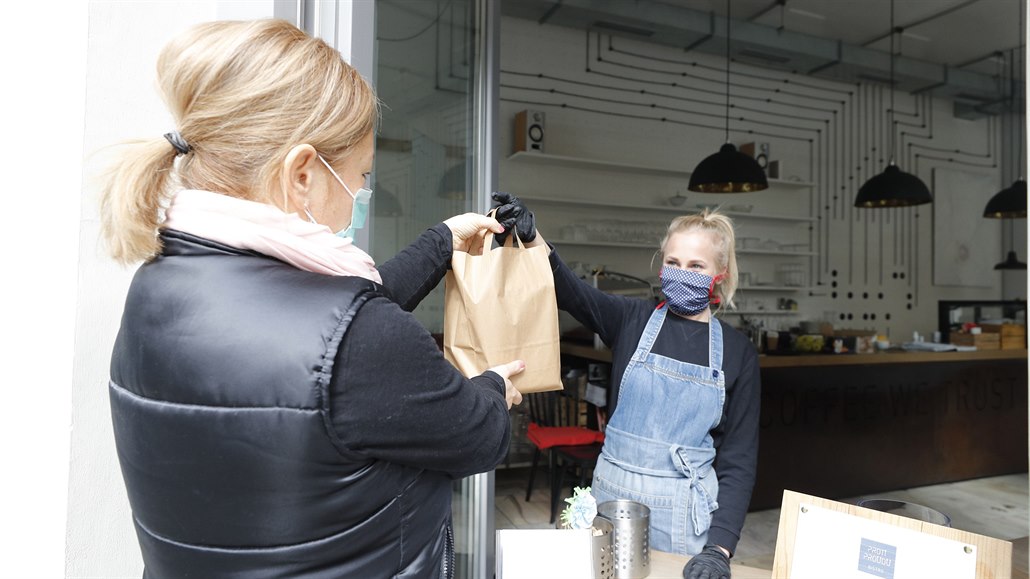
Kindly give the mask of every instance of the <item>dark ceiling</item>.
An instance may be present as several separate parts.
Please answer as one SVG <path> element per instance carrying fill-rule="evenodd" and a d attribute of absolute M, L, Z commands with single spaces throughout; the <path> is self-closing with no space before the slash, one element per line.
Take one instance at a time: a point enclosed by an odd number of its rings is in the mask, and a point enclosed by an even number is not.
<path fill-rule="evenodd" d="M 848 82 L 890 82 L 890 46 L 894 44 L 895 87 L 914 93 L 924 92 L 956 101 L 956 107 L 978 114 L 993 114 L 1010 107 L 1022 111 L 1025 42 L 1020 42 L 1027 11 L 1018 0 L 800 0 L 703 0 L 502 0 L 503 14 L 576 28 L 590 29 L 695 51 L 725 54 L 727 6 L 730 10 L 733 60 Z M 891 34 L 891 9 L 895 32 Z"/>

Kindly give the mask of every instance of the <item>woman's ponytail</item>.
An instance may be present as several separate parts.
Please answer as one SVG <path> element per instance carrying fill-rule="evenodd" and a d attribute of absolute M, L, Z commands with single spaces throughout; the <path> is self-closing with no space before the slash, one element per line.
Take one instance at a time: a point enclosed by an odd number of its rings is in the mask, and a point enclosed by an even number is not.
<path fill-rule="evenodd" d="M 177 153 L 165 138 L 146 141 L 138 141 L 120 145 L 126 149 L 119 161 L 106 172 L 100 195 L 101 234 L 113 259 L 124 264 L 150 260 L 160 252 L 161 246 L 158 229 L 161 222 Z"/>

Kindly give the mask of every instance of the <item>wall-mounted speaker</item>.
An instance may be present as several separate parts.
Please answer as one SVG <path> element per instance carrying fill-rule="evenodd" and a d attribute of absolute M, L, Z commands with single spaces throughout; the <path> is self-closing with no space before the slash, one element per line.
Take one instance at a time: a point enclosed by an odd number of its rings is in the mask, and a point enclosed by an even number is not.
<path fill-rule="evenodd" d="M 743 153 L 755 158 L 761 168 L 766 169 L 768 165 L 770 156 L 770 150 L 769 143 L 745 143 L 738 149 Z"/>
<path fill-rule="evenodd" d="M 769 143 L 759 143 L 759 151 L 756 156 L 756 160 L 761 168 L 765 169 L 768 167 L 770 160 L 769 147 Z"/>
<path fill-rule="evenodd" d="M 544 152 L 545 113 L 538 111 L 524 110 L 516 114 L 515 119 L 515 151 L 538 152 Z"/>

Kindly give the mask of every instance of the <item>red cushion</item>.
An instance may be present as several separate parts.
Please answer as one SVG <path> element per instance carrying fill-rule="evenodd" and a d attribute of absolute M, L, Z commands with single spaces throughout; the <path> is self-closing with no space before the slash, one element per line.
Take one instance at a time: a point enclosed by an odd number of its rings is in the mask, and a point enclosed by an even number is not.
<path fill-rule="evenodd" d="M 543 427 L 531 422 L 528 426 L 527 438 L 540 449 L 546 449 L 555 446 L 584 445 L 604 442 L 604 433 L 578 426 L 550 427 Z"/>

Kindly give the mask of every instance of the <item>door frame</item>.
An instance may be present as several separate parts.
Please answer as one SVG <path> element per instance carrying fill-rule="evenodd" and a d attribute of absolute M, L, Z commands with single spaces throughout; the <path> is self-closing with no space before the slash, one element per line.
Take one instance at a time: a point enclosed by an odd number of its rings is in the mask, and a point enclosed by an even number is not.
<path fill-rule="evenodd" d="M 474 78 L 471 115 L 473 128 L 472 143 L 473 166 L 470 211 L 485 213 L 491 208 L 491 193 L 497 189 L 499 158 L 498 136 L 501 0 L 472 0 L 476 23 Z M 302 29 L 327 41 L 340 51 L 344 58 L 376 86 L 375 34 L 376 26 L 376 3 L 363 0 L 275 0 L 276 14 L 288 19 L 293 18 Z M 487 579 L 493 576 L 495 565 L 495 471 L 469 476 L 459 482 L 461 501 L 458 511 L 468 517 L 467 524 L 458 526 L 465 532 L 464 543 L 469 546 L 469 576 L 478 579 Z M 368 228 L 359 231 L 354 243 L 370 252 L 371 228 L 375 226 L 373 219 Z"/>

